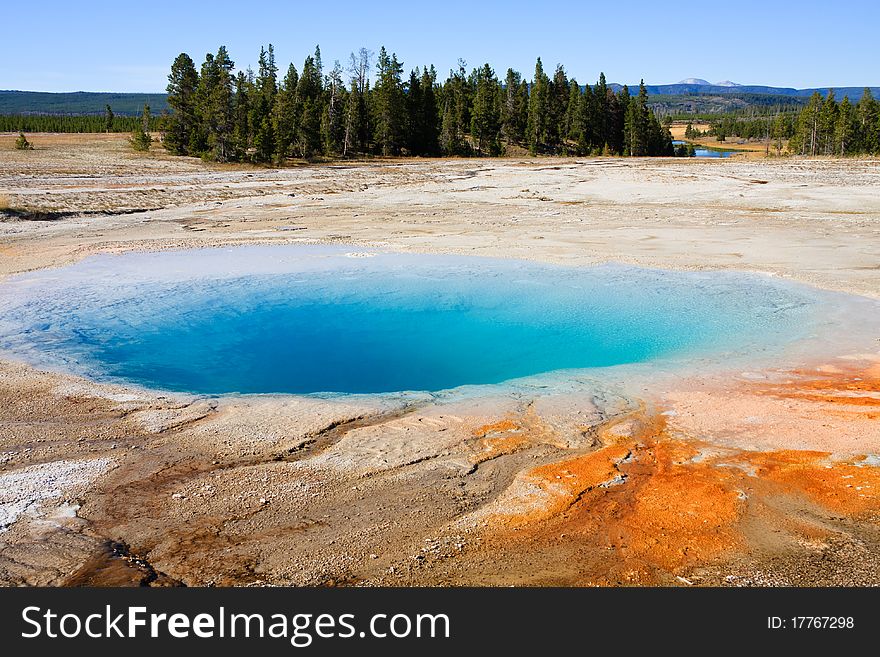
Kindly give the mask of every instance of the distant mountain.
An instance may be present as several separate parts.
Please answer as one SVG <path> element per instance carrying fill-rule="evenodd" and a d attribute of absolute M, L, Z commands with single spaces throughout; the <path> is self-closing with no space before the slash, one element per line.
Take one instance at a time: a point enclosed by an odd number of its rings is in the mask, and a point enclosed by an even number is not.
<path fill-rule="evenodd" d="M 677 114 L 715 114 L 747 109 L 752 107 L 763 108 L 783 107 L 789 109 L 795 109 L 806 104 L 810 96 L 817 91 L 824 97 L 829 88 L 817 88 L 801 89 L 739 84 L 728 80 L 713 84 L 699 78 L 689 78 L 678 83 L 665 85 L 646 85 L 651 105 L 655 110 Z M 863 95 L 864 87 L 833 87 L 836 98 L 840 100 L 847 95 L 852 102 L 857 102 Z M 612 82 L 608 87 L 618 93 L 624 85 Z M 880 98 L 880 87 L 869 87 L 875 98 Z M 638 83 L 628 85 L 631 94 L 637 93 Z"/>
<path fill-rule="evenodd" d="M 726 81 L 716 84 L 710 84 L 700 79 L 699 83 L 680 82 L 675 84 L 661 85 L 645 85 L 649 95 L 676 95 L 711 94 L 715 95 L 726 94 L 758 94 L 807 98 L 817 91 L 825 97 L 830 88 L 834 90 L 835 96 L 840 99 L 847 95 L 853 103 L 860 98 L 865 87 L 825 87 L 802 89 L 775 87 L 758 85 L 743 85 Z M 870 88 L 875 97 L 880 97 L 880 87 L 875 86 Z M 631 90 L 638 89 L 638 84 L 629 85 Z"/>
<path fill-rule="evenodd" d="M 710 87 L 714 86 L 727 87 L 740 87 L 740 84 L 727 80 L 715 83 L 714 85 L 706 80 L 699 78 L 687 78 L 676 83 L 678 85 L 701 86 L 706 86 Z"/>
<path fill-rule="evenodd" d="M 0 90 L 0 114 L 33 114 L 90 115 L 103 114 L 108 103 L 115 114 L 122 116 L 134 116 L 140 114 L 145 103 L 149 105 L 154 116 L 168 109 L 166 93 L 116 93 L 84 92 L 62 93 Z"/>

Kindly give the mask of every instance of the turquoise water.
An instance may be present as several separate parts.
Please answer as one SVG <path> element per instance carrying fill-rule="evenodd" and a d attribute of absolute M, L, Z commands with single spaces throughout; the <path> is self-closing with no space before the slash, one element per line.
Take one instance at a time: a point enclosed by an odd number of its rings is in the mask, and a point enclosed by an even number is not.
<path fill-rule="evenodd" d="M 125 381 L 159 389 L 200 393 L 372 393 L 416 390 L 437 391 L 469 384 L 491 384 L 548 372 L 700 357 L 773 352 L 808 328 L 815 301 L 800 290 L 762 277 L 734 274 L 676 273 L 613 265 L 589 268 L 569 268 L 509 260 L 394 254 L 337 247 L 287 246 L 222 249 L 93 257 L 71 267 L 20 276 L 0 287 L 0 349 L 43 364 L 60 366 L 102 380 Z"/>

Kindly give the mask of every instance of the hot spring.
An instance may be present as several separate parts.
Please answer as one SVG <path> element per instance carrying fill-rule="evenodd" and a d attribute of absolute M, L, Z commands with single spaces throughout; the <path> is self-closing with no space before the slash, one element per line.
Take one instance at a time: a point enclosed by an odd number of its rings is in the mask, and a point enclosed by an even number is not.
<path fill-rule="evenodd" d="M 331 246 L 251 246 L 234 248 L 94 256 L 72 266 L 16 276 L 0 285 L 0 350 L 36 364 L 60 368 L 97 379 L 191 393 L 382 393 L 398 391 L 440 391 L 465 385 L 494 384 L 539 374 L 645 363 L 662 364 L 710 359 L 718 362 L 778 353 L 789 343 L 817 332 L 822 301 L 819 292 L 766 277 L 746 274 L 670 272 L 615 265 L 579 268 L 475 257 L 404 254 Z"/>

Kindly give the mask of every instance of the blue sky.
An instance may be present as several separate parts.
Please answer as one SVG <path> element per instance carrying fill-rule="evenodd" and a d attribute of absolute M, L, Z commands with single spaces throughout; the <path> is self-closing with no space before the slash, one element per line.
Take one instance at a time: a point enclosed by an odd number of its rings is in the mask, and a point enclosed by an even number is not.
<path fill-rule="evenodd" d="M 254 65 L 261 45 L 272 42 L 282 71 L 291 60 L 300 68 L 303 58 L 320 43 L 326 67 L 336 58 L 345 63 L 349 52 L 363 45 L 376 52 L 383 44 L 403 61 L 407 71 L 418 64 L 434 63 L 443 78 L 460 56 L 472 67 L 488 61 L 501 76 L 509 65 L 531 78 L 536 57 L 540 55 L 547 70 L 560 63 L 582 83 L 593 82 L 603 70 L 609 82 L 667 84 L 688 77 L 793 87 L 880 85 L 880 51 L 876 29 L 880 22 L 880 4 L 875 0 L 839 0 L 835 2 L 778 0 L 724 2 L 680 0 L 555 2 L 547 0 L 495 2 L 439 0 L 430 3 L 327 0 L 322 2 L 226 1 L 198 2 L 155 0 L 122 3 L 93 0 L 87 3 L 47 0 L 34 5 L 12 1 L 3 8 L 3 36 L 0 40 L 0 89 L 51 91 L 163 91 L 172 58 L 184 50 L 198 63 L 224 43 L 239 66 Z"/>

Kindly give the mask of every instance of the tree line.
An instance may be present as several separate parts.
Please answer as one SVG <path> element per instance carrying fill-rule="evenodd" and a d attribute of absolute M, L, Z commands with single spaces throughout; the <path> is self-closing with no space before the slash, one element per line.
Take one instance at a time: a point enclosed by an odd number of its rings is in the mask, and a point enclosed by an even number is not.
<path fill-rule="evenodd" d="M 32 133 L 36 132 L 59 133 L 90 133 L 107 132 L 122 133 L 131 132 L 142 119 L 136 116 L 113 116 L 109 128 L 107 122 L 107 115 L 8 115 L 0 115 L 0 132 L 17 132 Z M 155 132 L 161 129 L 162 117 L 153 116 L 150 121 L 150 129 Z"/>
<path fill-rule="evenodd" d="M 814 156 L 818 155 L 841 156 L 865 154 L 880 155 L 880 105 L 867 87 L 857 104 L 852 104 L 847 96 L 839 103 L 831 89 L 824 99 L 817 91 L 812 95 L 807 105 L 798 115 L 788 149 L 794 154 Z"/>
<path fill-rule="evenodd" d="M 736 137 L 744 139 L 765 140 L 773 141 L 781 146 L 782 142 L 789 139 L 794 135 L 797 118 L 797 113 L 788 111 L 779 113 L 774 116 L 742 117 L 732 116 L 722 116 L 710 121 L 710 127 L 705 135 L 717 137 L 718 141 L 723 141 L 729 137 Z"/>
<path fill-rule="evenodd" d="M 583 86 L 568 77 L 561 64 L 548 76 L 539 57 L 531 81 L 509 68 L 502 80 L 487 63 L 468 72 L 463 61 L 441 82 L 434 66 L 416 67 L 406 75 L 397 55 L 381 48 L 377 57 L 364 48 L 352 54 L 345 69 L 337 62 L 325 72 L 319 47 L 297 69 L 292 63 L 281 76 L 271 44 L 260 50 L 257 70 L 237 70 L 225 47 L 208 54 L 198 70 L 190 55 L 182 53 L 172 63 L 167 90 L 171 113 L 163 119 L 164 145 L 169 152 L 220 161 L 282 162 L 287 158 L 342 157 L 364 154 L 426 156 L 455 155 L 500 155 L 512 144 L 536 154 L 578 155 L 601 154 L 644 156 L 674 154 L 669 130 L 661 125 L 649 104 L 644 82 L 635 95 L 626 86 L 616 93 L 607 84 L 603 73 L 596 84 Z"/>
<path fill-rule="evenodd" d="M 777 151 L 781 150 L 783 141 L 788 139 L 788 151 L 795 155 L 812 156 L 880 155 L 880 102 L 873 98 L 872 91 L 866 87 L 860 100 L 854 104 L 846 96 L 839 103 L 831 89 L 824 98 L 819 92 L 814 92 L 809 101 L 799 112 L 780 112 L 773 116 L 759 116 L 747 117 L 732 115 L 725 115 L 711 119 L 708 134 L 716 137 L 721 141 L 731 136 L 747 139 L 765 139 L 775 143 Z"/>

